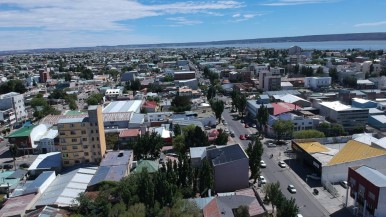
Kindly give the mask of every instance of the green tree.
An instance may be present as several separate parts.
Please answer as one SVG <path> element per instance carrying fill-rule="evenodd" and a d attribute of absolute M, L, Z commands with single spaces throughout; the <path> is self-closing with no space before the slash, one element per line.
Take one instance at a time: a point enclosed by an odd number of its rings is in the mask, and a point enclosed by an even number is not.
<path fill-rule="evenodd" d="M 199 189 L 202 195 L 210 189 L 213 189 L 214 183 L 213 169 L 212 168 L 208 160 L 209 159 L 205 159 L 204 158 L 203 163 L 200 173 L 199 185 Z"/>
<path fill-rule="evenodd" d="M 322 67 L 318 67 L 316 71 L 316 74 L 320 75 L 324 74 L 323 68 Z"/>
<path fill-rule="evenodd" d="M 240 205 L 234 212 L 234 217 L 250 217 L 249 212 L 249 210 L 248 206 L 242 205 Z"/>
<path fill-rule="evenodd" d="M 247 100 L 245 95 L 244 94 L 240 94 L 238 97 L 237 101 L 236 99 L 237 104 L 238 105 L 236 105 L 239 112 L 240 114 L 241 112 L 242 117 L 243 117 L 245 109 L 247 104 Z"/>
<path fill-rule="evenodd" d="M 14 164 L 14 168 L 16 171 L 16 158 L 18 154 L 19 150 L 16 144 L 13 144 L 9 146 L 9 150 L 11 154 Z"/>
<path fill-rule="evenodd" d="M 296 204 L 296 200 L 293 198 L 289 199 L 284 199 L 278 208 L 277 217 L 296 217 L 299 211 L 299 207 Z"/>
<path fill-rule="evenodd" d="M 87 80 L 92 80 L 94 75 L 93 76 L 93 71 L 92 73 L 91 69 L 84 68 L 81 72 L 79 76 L 81 78 Z"/>
<path fill-rule="evenodd" d="M 249 146 L 248 145 L 247 153 L 249 156 L 249 165 L 251 172 L 251 177 L 254 181 L 255 184 L 258 177 L 260 174 L 260 165 L 261 157 L 263 153 L 263 148 L 262 144 L 258 138 L 256 138 L 254 142 L 256 144 Z"/>
<path fill-rule="evenodd" d="M 278 120 L 273 124 L 273 128 L 276 134 L 277 140 L 278 141 L 280 141 L 282 138 L 292 136 L 292 134 L 294 126 L 292 122 L 293 121 L 287 120 Z"/>
<path fill-rule="evenodd" d="M 65 81 L 69 82 L 70 80 L 71 82 L 71 77 L 70 72 L 69 74 L 68 72 L 64 74 L 64 77 Z"/>
<path fill-rule="evenodd" d="M 142 203 L 136 203 L 136 204 L 129 206 L 127 210 L 127 214 L 126 217 L 145 217 L 146 215 L 146 208 L 144 204 Z"/>
<path fill-rule="evenodd" d="M 103 95 L 98 93 L 97 93 L 90 95 L 88 99 L 86 101 L 88 105 L 97 105 L 102 101 L 103 97 Z"/>
<path fill-rule="evenodd" d="M 218 137 L 214 140 L 214 144 L 217 145 L 225 145 L 227 144 L 229 135 L 224 131 L 222 130 L 220 130 L 220 133 L 216 136 Z"/>
<path fill-rule="evenodd" d="M 175 136 L 181 135 L 182 131 L 181 133 L 181 128 L 179 124 L 175 124 L 173 129 L 174 135 Z"/>
<path fill-rule="evenodd" d="M 130 82 L 130 87 L 129 89 L 133 91 L 139 91 L 141 88 L 141 84 L 139 79 L 135 79 L 134 81 Z"/>
<path fill-rule="evenodd" d="M 263 190 L 265 193 L 265 201 L 271 203 L 273 212 L 277 206 L 281 203 L 283 198 L 282 193 L 280 190 L 280 183 L 278 182 L 274 183 L 267 183 L 267 184 L 263 186 Z"/>
<path fill-rule="evenodd" d="M 173 75 L 167 74 L 169 75 L 165 75 L 163 79 L 164 82 L 170 82 L 174 81 L 174 79 Z"/>
<path fill-rule="evenodd" d="M 330 76 L 333 83 L 337 83 L 339 79 L 337 70 L 334 66 L 334 68 L 330 68 L 329 71 L 329 76 Z"/>
<path fill-rule="evenodd" d="M 191 125 L 189 126 L 188 126 L 183 129 L 184 133 L 185 142 L 185 146 L 187 149 L 191 147 L 198 147 L 207 146 L 209 145 L 208 138 L 206 134 L 200 127 L 192 125 Z"/>
<path fill-rule="evenodd" d="M 190 111 L 191 109 L 191 102 L 189 97 L 185 96 L 175 96 L 171 103 L 171 109 L 175 112 L 179 112 Z"/>
<path fill-rule="evenodd" d="M 263 125 L 264 126 L 268 123 L 269 113 L 267 107 L 262 104 L 261 105 L 258 110 L 257 114 L 257 118 L 259 126 L 259 132 L 261 133 L 262 130 L 266 128 L 265 127 L 263 129 Z"/>
<path fill-rule="evenodd" d="M 209 100 L 209 101 L 215 97 L 216 95 L 216 88 L 214 86 L 210 86 L 208 89 L 207 94 L 207 100 Z"/>
<path fill-rule="evenodd" d="M 147 158 L 153 159 L 158 158 L 160 154 L 160 152 L 164 144 L 164 142 L 160 135 L 155 132 L 150 133 L 146 132 L 144 135 L 138 136 L 137 140 L 138 141 L 133 144 L 134 147 L 132 147 L 134 152 L 137 157 L 137 159 L 143 159 L 141 158 L 149 159 Z"/>
<path fill-rule="evenodd" d="M 343 85 L 344 85 L 351 88 L 356 88 L 357 84 L 357 78 L 356 78 L 352 76 L 349 76 L 343 79 Z"/>
<path fill-rule="evenodd" d="M 185 139 L 183 135 L 180 135 L 176 136 L 173 140 L 172 145 L 173 143 L 173 149 L 178 153 L 182 153 L 180 154 L 186 153 L 187 149 L 185 143 Z"/>
<path fill-rule="evenodd" d="M 219 122 L 221 121 L 221 117 L 224 110 L 224 102 L 222 100 L 218 100 L 218 99 L 216 100 L 212 100 L 210 104 L 211 104 L 211 107 L 214 112 L 216 117 L 219 121 Z"/>
<path fill-rule="evenodd" d="M 311 130 L 304 130 L 298 131 L 293 133 L 293 138 L 295 139 L 299 139 L 316 138 L 324 138 L 325 136 L 326 135 L 322 132 L 317 130 L 309 129 Z"/>
<path fill-rule="evenodd" d="M 109 210 L 109 214 L 108 217 L 126 217 L 127 215 L 127 208 L 125 204 L 122 201 L 118 203 L 113 206 L 112 207 L 110 211 Z"/>

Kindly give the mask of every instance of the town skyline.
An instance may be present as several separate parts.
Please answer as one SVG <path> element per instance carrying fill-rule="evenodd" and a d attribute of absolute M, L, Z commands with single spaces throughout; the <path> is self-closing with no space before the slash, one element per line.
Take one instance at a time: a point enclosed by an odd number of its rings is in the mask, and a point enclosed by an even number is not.
<path fill-rule="evenodd" d="M 40 0 L 31 2 L 26 0 L 19 1 L 5 0 L 0 5 L 0 50 L 17 50 L 28 49 L 126 45 L 168 43 L 205 42 L 212 41 L 283 37 L 291 36 L 354 33 L 386 32 L 386 18 L 382 13 L 382 8 L 386 7 L 386 2 L 356 0 L 352 1 L 342 0 L 276 0 L 254 1 L 202 1 L 198 2 L 186 1 L 134 1 L 114 0 L 108 5 L 101 1 L 92 1 L 72 2 L 64 0 L 52 1 Z"/>

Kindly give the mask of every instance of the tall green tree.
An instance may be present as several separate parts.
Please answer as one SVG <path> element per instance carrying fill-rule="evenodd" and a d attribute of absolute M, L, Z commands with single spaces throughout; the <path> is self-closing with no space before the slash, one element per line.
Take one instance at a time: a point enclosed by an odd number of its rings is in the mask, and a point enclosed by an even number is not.
<path fill-rule="evenodd" d="M 129 89 L 133 91 L 139 91 L 141 88 L 141 84 L 139 79 L 135 79 L 134 81 L 130 82 L 130 86 L 129 86 L 130 88 Z"/>
<path fill-rule="evenodd" d="M 292 136 L 292 134 L 294 126 L 292 122 L 293 121 L 287 120 L 278 120 L 273 124 L 273 128 L 276 134 L 277 140 L 278 141 L 285 137 L 287 138 Z"/>
<path fill-rule="evenodd" d="M 190 111 L 191 109 L 191 101 L 189 97 L 185 96 L 175 96 L 172 101 L 171 104 L 172 107 L 170 108 L 175 112 L 179 112 Z"/>
<path fill-rule="evenodd" d="M 219 122 L 221 121 L 221 117 L 224 110 L 224 102 L 222 100 L 216 99 L 218 100 L 212 100 L 210 104 L 211 104 L 211 107 L 214 112 L 216 117 L 219 121 Z"/>
<path fill-rule="evenodd" d="M 215 87 L 211 85 L 208 89 L 207 94 L 207 100 L 209 100 L 209 101 L 215 97 L 216 95 L 216 89 Z"/>
<path fill-rule="evenodd" d="M 272 205 L 272 210 L 274 211 L 277 206 L 281 203 L 283 198 L 282 193 L 280 189 L 280 183 L 278 182 L 274 182 L 276 183 L 267 183 L 267 184 L 263 186 L 263 190 L 265 193 L 265 197 L 264 199 Z"/>
<path fill-rule="evenodd" d="M 255 184 L 260 172 L 260 165 L 261 157 L 263 153 L 263 146 L 259 139 L 257 138 L 256 138 L 253 146 L 248 145 L 247 153 L 249 156 L 249 165 L 251 173 L 251 177 L 254 181 Z"/>
<path fill-rule="evenodd" d="M 244 94 L 240 94 L 238 97 L 237 101 L 237 105 L 236 105 L 239 112 L 239 114 L 240 112 L 242 117 L 243 117 L 245 109 L 247 104 L 247 100 L 245 95 Z"/>
<path fill-rule="evenodd" d="M 267 107 L 262 104 L 261 105 L 258 110 L 257 114 L 257 118 L 259 126 L 259 132 L 263 131 L 266 128 L 264 127 L 263 129 L 263 125 L 264 126 L 268 123 L 269 113 Z"/>
<path fill-rule="evenodd" d="M 330 68 L 329 71 L 329 76 L 331 77 L 332 83 L 337 83 L 339 80 L 337 69 L 334 67 L 332 68 Z"/>
<path fill-rule="evenodd" d="M 296 205 L 296 201 L 294 198 L 288 199 L 287 199 L 284 198 L 280 205 L 278 207 L 277 213 L 277 217 L 296 217 L 299 211 L 299 207 Z"/>
<path fill-rule="evenodd" d="M 309 129 L 311 130 L 305 130 L 297 131 L 293 133 L 293 138 L 295 139 L 299 139 L 316 138 L 324 138 L 325 136 L 326 135 L 322 132 L 317 130 Z"/>
<path fill-rule="evenodd" d="M 137 141 L 132 144 L 133 146 L 133 150 L 138 159 L 143 159 L 141 158 L 150 159 L 154 159 L 159 157 L 160 153 L 161 150 L 164 144 L 164 142 L 160 135 L 155 132 L 146 132 L 144 135 L 138 136 Z"/>
<path fill-rule="evenodd" d="M 176 136 L 181 135 L 182 131 L 181 133 L 181 128 L 179 124 L 175 124 L 173 128 L 174 136 Z"/>
<path fill-rule="evenodd" d="M 207 192 L 208 190 L 209 189 L 213 189 L 214 184 L 214 180 L 213 169 L 210 164 L 208 160 L 209 159 L 205 159 L 204 158 L 203 163 L 200 173 L 199 185 L 199 189 L 202 194 Z"/>
<path fill-rule="evenodd" d="M 225 131 L 221 130 L 220 129 L 220 133 L 217 136 L 217 137 L 214 142 L 215 145 L 226 145 L 228 141 L 229 136 Z"/>
<path fill-rule="evenodd" d="M 103 95 L 98 93 L 96 93 L 91 95 L 90 95 L 86 101 L 88 105 L 97 105 L 102 101 L 103 97 Z"/>

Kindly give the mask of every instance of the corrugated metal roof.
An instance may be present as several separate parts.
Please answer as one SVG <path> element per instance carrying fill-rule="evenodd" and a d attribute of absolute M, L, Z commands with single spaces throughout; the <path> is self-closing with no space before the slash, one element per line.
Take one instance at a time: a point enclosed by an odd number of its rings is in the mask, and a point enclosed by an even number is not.
<path fill-rule="evenodd" d="M 386 150 L 378 149 L 379 148 L 374 148 L 368 145 L 354 140 L 350 140 L 341 150 L 341 151 L 336 154 L 327 165 L 329 166 L 348 162 L 369 158 L 384 155 L 386 155 Z"/>
<path fill-rule="evenodd" d="M 74 199 L 79 196 L 79 193 L 83 193 L 86 189 L 88 184 L 98 169 L 95 167 L 89 167 L 87 168 L 81 168 L 68 173 L 63 175 L 57 176 L 55 180 L 50 185 L 47 189 L 41 196 L 35 204 L 35 206 L 53 205 L 57 205 L 59 207 L 67 207 L 74 204 Z"/>
<path fill-rule="evenodd" d="M 36 126 L 37 125 L 29 125 L 31 126 L 23 127 L 20 129 L 12 133 L 5 137 L 8 138 L 13 138 L 24 137 L 28 137 L 32 131 Z"/>
<path fill-rule="evenodd" d="M 330 150 L 323 145 L 318 142 L 308 142 L 306 143 L 297 143 L 302 149 L 308 153 L 324 152 L 328 152 Z"/>
<path fill-rule="evenodd" d="M 129 164 L 131 157 L 133 153 L 132 150 L 124 150 L 120 151 L 111 151 L 106 153 L 100 164 L 100 166 L 107 166 L 126 165 L 126 166 Z"/>
<path fill-rule="evenodd" d="M 61 153 L 59 152 L 49 152 L 51 153 L 42 154 L 38 155 L 38 156 L 31 165 L 28 169 L 29 171 L 39 169 L 46 168 L 61 167 L 61 159 L 62 161 Z"/>
<path fill-rule="evenodd" d="M 79 123 L 84 122 L 86 121 L 86 117 L 81 117 L 77 118 L 67 118 L 59 119 L 58 123 L 60 124 L 71 123 Z"/>
<path fill-rule="evenodd" d="M 112 102 L 103 109 L 103 113 L 107 113 L 124 112 L 135 112 L 139 110 L 142 103 L 142 100 L 129 100 L 127 101 L 116 101 Z"/>
<path fill-rule="evenodd" d="M 355 170 L 357 173 L 364 177 L 369 181 L 375 185 L 379 187 L 386 187 L 386 175 L 372 168 L 365 166 L 361 166 Z"/>
<path fill-rule="evenodd" d="M 159 163 L 155 161 L 147 160 L 140 160 L 138 163 L 137 167 L 135 168 L 133 172 L 136 173 L 141 173 L 144 168 L 147 168 L 147 171 L 150 173 L 157 172 L 159 168 Z"/>

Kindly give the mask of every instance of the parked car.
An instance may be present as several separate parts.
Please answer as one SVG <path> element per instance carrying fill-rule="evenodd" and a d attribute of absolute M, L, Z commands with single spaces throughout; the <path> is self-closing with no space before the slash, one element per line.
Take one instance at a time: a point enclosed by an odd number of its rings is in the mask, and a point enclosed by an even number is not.
<path fill-rule="evenodd" d="M 235 137 L 235 135 L 234 131 L 230 131 L 230 135 L 231 137 Z"/>
<path fill-rule="evenodd" d="M 277 145 L 271 142 L 270 141 L 267 145 L 267 147 L 277 147 Z"/>
<path fill-rule="evenodd" d="M 3 167 L 4 169 L 9 170 L 13 168 L 13 165 L 9 164 L 5 164 Z"/>
<path fill-rule="evenodd" d="M 255 128 L 256 128 L 256 124 L 252 124 L 252 127 Z"/>
<path fill-rule="evenodd" d="M 340 181 L 340 184 L 342 187 L 347 189 L 348 188 L 348 184 L 347 181 Z"/>
<path fill-rule="evenodd" d="M 286 165 L 284 161 L 279 161 L 278 165 L 282 168 L 286 168 Z"/>
<path fill-rule="evenodd" d="M 260 163 L 260 167 L 262 168 L 266 168 L 267 166 L 264 160 L 261 160 Z"/>
<path fill-rule="evenodd" d="M 23 163 L 18 166 L 21 168 L 29 168 L 30 166 L 31 165 L 27 163 Z"/>
<path fill-rule="evenodd" d="M 239 140 L 245 140 L 246 139 L 244 135 L 242 133 L 239 138 L 241 139 Z"/>
<path fill-rule="evenodd" d="M 290 184 L 290 186 L 289 184 L 287 188 L 289 192 L 293 194 L 296 193 L 296 188 L 294 186 Z"/>
<path fill-rule="evenodd" d="M 259 178 L 260 185 L 261 184 L 266 184 L 266 180 L 264 176 L 260 175 Z"/>
<path fill-rule="evenodd" d="M 243 125 L 246 127 L 244 128 L 249 128 L 249 125 L 247 124 Z"/>

